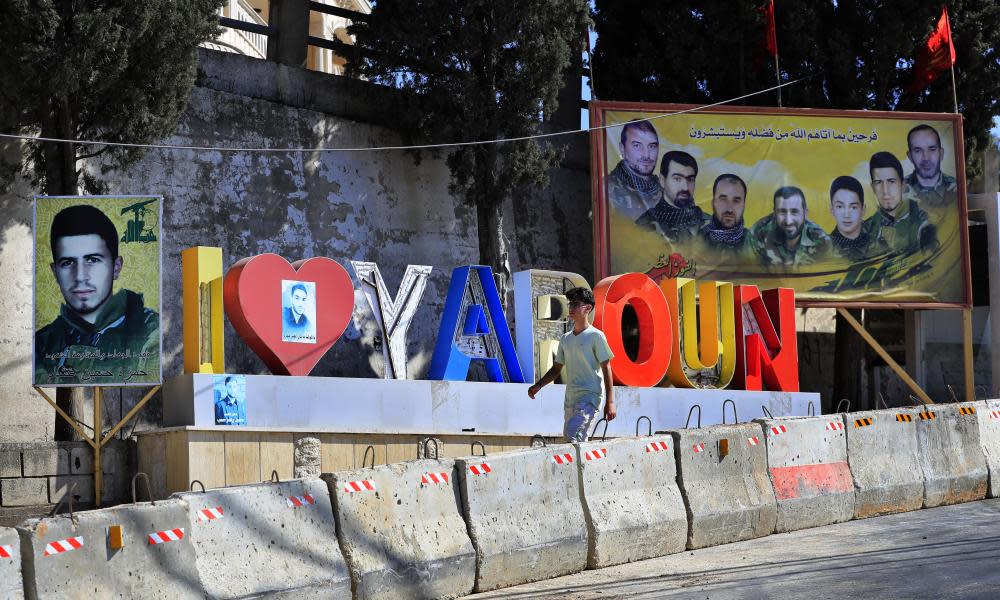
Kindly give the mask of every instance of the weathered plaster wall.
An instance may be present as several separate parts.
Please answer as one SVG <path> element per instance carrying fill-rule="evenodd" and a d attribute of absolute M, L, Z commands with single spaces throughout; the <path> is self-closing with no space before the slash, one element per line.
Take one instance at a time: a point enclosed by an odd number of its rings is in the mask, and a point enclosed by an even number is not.
<path fill-rule="evenodd" d="M 314 256 L 330 256 L 350 270 L 349 260 L 377 261 L 393 293 L 408 263 L 432 265 L 433 269 L 420 310 L 408 337 L 411 378 L 426 375 L 452 267 L 477 262 L 478 246 L 475 211 L 448 193 L 449 175 L 442 156 L 426 153 L 418 157 L 402 151 L 347 153 L 336 152 L 266 153 L 172 150 L 150 150 L 141 161 L 126 170 L 100 175 L 110 194 L 163 194 L 163 296 L 164 376 L 182 371 L 180 251 L 193 245 L 221 246 L 226 267 L 246 256 L 272 251 L 292 260 Z M 202 53 L 202 74 L 175 133 L 166 143 L 199 146 L 288 148 L 366 147 L 402 144 L 400 136 L 391 128 L 393 95 L 367 84 L 208 51 Z M 45 439 L 51 435 L 52 410 L 30 391 L 31 303 L 31 187 L 21 182 L 0 199 L 0 273 L 10 284 L 0 300 L 0 442 Z M 514 198 L 507 207 L 512 267 L 572 270 L 592 278 L 590 184 L 584 161 L 569 159 L 564 168 L 553 171 L 548 188 Z M 377 330 L 361 292 L 357 290 L 354 317 L 342 339 L 316 366 L 315 375 L 377 377 L 383 372 Z M 228 372 L 261 373 L 267 369 L 226 324 L 226 355 Z M 569 157 L 585 155 L 586 137 L 577 138 Z M 155 424 L 160 412 L 155 401 L 143 418 Z M 127 390 L 124 410 L 137 399 Z M 117 416 L 121 410 L 116 404 L 107 410 Z"/>

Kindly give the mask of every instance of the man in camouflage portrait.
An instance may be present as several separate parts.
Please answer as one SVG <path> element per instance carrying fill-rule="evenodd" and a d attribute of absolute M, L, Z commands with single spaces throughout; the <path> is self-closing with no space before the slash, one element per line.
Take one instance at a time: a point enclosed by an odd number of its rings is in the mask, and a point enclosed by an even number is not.
<path fill-rule="evenodd" d="M 784 186 L 775 191 L 773 198 L 773 213 L 762 218 L 753 225 L 750 232 L 750 242 L 754 253 L 763 265 L 788 267 L 812 264 L 825 257 L 831 246 L 830 238 L 819 225 L 809 220 L 807 203 L 803 190 L 794 186 Z"/>
<path fill-rule="evenodd" d="M 654 173 L 659 151 L 658 133 L 649 121 L 637 121 L 626 124 L 621 131 L 619 149 L 622 159 L 609 174 L 607 179 L 608 199 L 610 207 L 621 215 L 633 221 L 660 201 L 661 193 L 660 179 Z"/>
<path fill-rule="evenodd" d="M 894 252 L 903 252 L 908 253 L 920 250 L 930 250 L 938 247 L 936 227 L 930 222 L 926 211 L 921 208 L 918 201 L 913 196 L 904 196 L 903 170 L 900 161 L 891 153 L 882 151 L 872 155 L 869 162 L 872 189 L 879 205 L 879 209 L 865 221 L 865 229 L 871 238 L 872 250 L 879 254 Z"/>
<path fill-rule="evenodd" d="M 909 187 L 912 194 L 923 208 L 935 208 L 952 207 L 957 209 L 957 180 L 941 171 L 941 165 L 944 153 L 938 132 L 928 124 L 920 124 L 909 131 L 907 138 L 907 156 L 914 166 L 913 172 L 905 178 L 905 182 Z"/>

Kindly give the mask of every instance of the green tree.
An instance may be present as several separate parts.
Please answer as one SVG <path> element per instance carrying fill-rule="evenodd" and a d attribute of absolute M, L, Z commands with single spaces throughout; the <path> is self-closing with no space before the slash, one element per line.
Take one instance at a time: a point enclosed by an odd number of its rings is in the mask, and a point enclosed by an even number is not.
<path fill-rule="evenodd" d="M 217 12 L 223 0 L 6 0 L 0 16 L 0 130 L 60 139 L 87 139 L 114 142 L 148 143 L 172 134 L 196 77 L 198 44 L 219 35 Z M 124 166 L 140 158 L 142 149 L 60 143 L 32 143 L 19 168 L 49 195 L 77 195 L 82 178 L 85 192 L 100 192 L 100 183 L 80 168 L 80 160 L 100 158 L 105 169 Z M 83 390 L 58 388 L 57 404 L 75 419 L 84 415 Z M 73 431 L 56 416 L 56 439 L 72 439 Z"/>
<path fill-rule="evenodd" d="M 219 34 L 217 11 L 223 0 L 145 0 L 139 3 L 126 0 L 7 0 L 0 14 L 0 105 L 14 108 L 5 117 L 4 129 L 62 139 L 96 139 L 113 142 L 147 143 L 172 134 L 195 81 L 197 66 L 197 45 Z M 86 191 L 94 191 L 98 183 L 80 171 L 79 160 L 101 156 L 107 165 L 124 166 L 140 158 L 141 149 L 39 142 L 21 166 L 49 195 L 78 193 L 82 174 Z"/>
<path fill-rule="evenodd" d="M 596 0 L 595 29 L 598 34 L 594 60 L 596 94 L 600 99 L 690 103 L 716 102 L 773 86 L 776 82 L 773 60 L 763 50 L 765 20 L 758 8 L 765 0 L 679 0 L 669 3 L 652 3 L 635 0 Z M 950 75 L 945 73 L 921 93 L 908 93 L 904 90 L 912 80 L 915 51 L 924 44 L 940 16 L 941 4 L 915 0 L 841 0 L 834 2 L 776 1 L 776 20 L 782 82 L 810 78 L 782 90 L 783 106 L 822 108 L 954 112 Z M 980 151 L 989 144 L 992 119 L 1000 113 L 1000 5 L 993 0 L 956 0 L 947 2 L 957 55 L 955 70 L 959 108 L 964 117 L 965 147 L 970 178 L 978 173 Z M 741 104 L 776 106 L 775 92 L 751 97 Z"/>
<path fill-rule="evenodd" d="M 587 0 L 379 0 L 368 22 L 352 26 L 360 59 L 351 62 L 352 70 L 378 83 L 402 89 L 413 99 L 401 109 L 400 122 L 406 125 L 409 138 L 438 143 L 519 137 L 539 133 L 543 122 L 556 111 L 557 97 L 573 55 L 579 56 L 589 21 Z M 546 182 L 546 171 L 560 160 L 561 150 L 534 140 L 459 147 L 448 151 L 447 160 L 451 175 L 450 191 L 465 198 L 477 208 L 480 260 L 494 268 L 504 300 L 510 287 L 510 269 L 503 225 L 503 201 L 526 186 L 540 186 Z"/>

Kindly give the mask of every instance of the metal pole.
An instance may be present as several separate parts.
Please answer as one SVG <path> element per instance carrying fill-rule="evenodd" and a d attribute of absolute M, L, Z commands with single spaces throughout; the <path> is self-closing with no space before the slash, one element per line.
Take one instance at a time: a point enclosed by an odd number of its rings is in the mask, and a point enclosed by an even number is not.
<path fill-rule="evenodd" d="M 952 61 L 950 69 L 953 93 L 954 111 L 957 115 L 959 113 L 959 109 L 957 99 L 956 83 L 954 69 L 954 64 Z"/>
<path fill-rule="evenodd" d="M 101 436 L 102 428 L 102 413 L 103 395 L 101 386 L 94 388 L 94 421 L 93 425 L 94 437 L 94 483 L 95 507 L 101 507 L 103 487 L 103 479 L 102 458 L 101 454 L 102 448 Z"/>
<path fill-rule="evenodd" d="M 972 312 L 972 308 L 962 308 L 963 328 L 963 352 L 964 374 L 965 396 L 965 401 L 975 401 L 974 368 L 973 341 Z"/>
<path fill-rule="evenodd" d="M 775 68 L 777 84 L 779 86 L 781 85 L 779 63 L 777 49 L 776 47 L 775 60 Z M 782 92 L 781 87 L 777 87 L 777 91 L 778 107 L 782 107 Z M 776 40 L 776 33 L 775 38 Z"/>

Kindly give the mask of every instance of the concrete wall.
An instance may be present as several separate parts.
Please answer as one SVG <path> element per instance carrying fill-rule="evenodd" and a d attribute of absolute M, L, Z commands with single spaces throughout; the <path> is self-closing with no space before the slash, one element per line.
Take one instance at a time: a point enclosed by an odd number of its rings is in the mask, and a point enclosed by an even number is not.
<path fill-rule="evenodd" d="M 411 377 L 424 378 L 431 356 L 451 270 L 457 266 L 479 262 L 475 210 L 448 192 L 449 174 L 442 155 L 395 151 L 352 153 L 271 153 L 153 150 L 131 168 L 101 173 L 98 164 L 86 167 L 107 185 L 107 194 L 160 194 L 164 195 L 163 290 L 164 376 L 177 375 L 182 369 L 180 251 L 194 245 L 222 246 L 225 266 L 250 255 L 274 251 L 292 260 L 314 256 L 332 257 L 349 269 L 349 259 L 377 261 L 393 294 L 408 263 L 433 265 L 423 302 L 408 336 Z M 404 143 L 394 129 L 392 105 L 399 97 L 369 84 L 228 54 L 202 50 L 200 78 L 169 144 L 236 147 L 370 147 Z M 0 275 L 12 282 L 0 299 L 0 421 L 0 442 L 51 438 L 52 410 L 30 390 L 31 300 L 31 197 L 37 191 L 21 179 L 0 198 Z M 587 137 L 574 137 L 563 168 L 554 170 L 547 188 L 513 198 L 506 209 L 512 267 L 571 270 L 592 279 L 590 184 L 585 161 Z M 315 375 L 377 377 L 382 375 L 380 339 L 363 295 L 357 291 L 355 315 L 342 339 L 315 368 Z M 266 368 L 226 324 L 226 358 L 228 372 L 265 373 Z M 157 424 L 162 406 L 157 397 L 143 415 L 145 423 Z M 126 390 L 125 410 L 139 398 Z M 16 159 L 17 149 L 6 148 L 3 156 Z"/>

